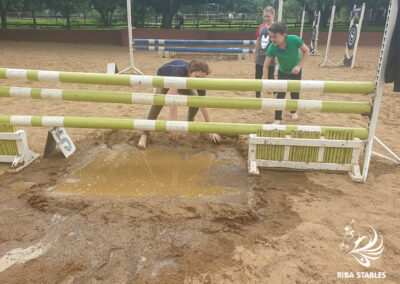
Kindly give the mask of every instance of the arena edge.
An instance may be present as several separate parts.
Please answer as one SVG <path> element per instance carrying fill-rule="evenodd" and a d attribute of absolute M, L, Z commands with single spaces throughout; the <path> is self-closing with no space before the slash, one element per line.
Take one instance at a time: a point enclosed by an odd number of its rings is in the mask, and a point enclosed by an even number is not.
<path fill-rule="evenodd" d="M 128 37 L 128 29 L 124 29 L 120 31 L 103 31 L 99 30 L 95 31 L 71 30 L 46 30 L 18 29 L 0 30 L 0 41 L 15 41 L 58 42 L 85 43 L 98 43 L 115 44 L 125 46 L 129 46 Z M 200 39 L 204 40 L 227 39 L 246 40 L 253 36 L 253 32 L 227 32 L 196 30 L 171 30 L 147 29 L 140 28 L 133 30 L 133 38 L 155 38 L 174 39 L 177 37 L 184 39 Z M 368 32 L 368 36 L 361 36 L 360 41 L 360 46 L 380 46 L 382 42 L 383 32 Z M 348 36 L 348 32 L 335 32 L 332 38 L 332 45 L 342 46 L 346 41 Z M 328 32 L 319 32 L 319 44 L 326 44 Z M 304 41 L 309 42 L 311 38 L 311 32 L 304 33 Z"/>

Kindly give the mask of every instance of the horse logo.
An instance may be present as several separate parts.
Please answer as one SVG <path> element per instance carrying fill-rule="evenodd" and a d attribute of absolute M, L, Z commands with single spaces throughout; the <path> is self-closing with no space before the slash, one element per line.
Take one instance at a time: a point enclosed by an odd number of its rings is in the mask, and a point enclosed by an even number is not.
<path fill-rule="evenodd" d="M 361 236 L 359 232 L 355 228 L 355 223 L 354 218 L 345 228 L 345 233 L 342 241 L 340 245 L 340 249 L 350 255 L 356 260 L 364 267 L 370 267 L 371 263 L 371 260 L 376 260 L 380 258 L 384 249 L 383 240 L 382 236 L 376 232 L 376 230 L 370 225 L 369 237 L 365 236 Z M 371 233 L 374 233 L 372 238 Z"/>

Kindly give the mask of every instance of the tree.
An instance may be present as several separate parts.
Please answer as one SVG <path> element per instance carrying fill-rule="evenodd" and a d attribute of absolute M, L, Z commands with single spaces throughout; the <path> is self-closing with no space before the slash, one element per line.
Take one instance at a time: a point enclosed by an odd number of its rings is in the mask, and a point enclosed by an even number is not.
<path fill-rule="evenodd" d="M 333 7 L 334 0 L 319 0 L 315 1 L 305 0 L 297 0 L 299 4 L 303 7 L 304 7 L 310 21 L 311 22 L 314 17 L 314 11 L 320 11 L 321 13 L 321 17 L 320 24 L 323 28 L 327 27 L 327 23 L 330 15 L 331 7 L 332 5 Z"/>
<path fill-rule="evenodd" d="M 155 12 L 152 6 L 144 4 L 139 1 L 135 0 L 132 0 L 132 5 L 131 3 L 132 11 L 132 21 L 133 21 L 132 25 L 135 27 L 144 27 L 146 18 L 149 15 L 154 15 L 155 17 Z M 123 0 L 121 1 L 125 2 L 124 6 L 126 9 L 126 2 L 127 1 Z"/>
<path fill-rule="evenodd" d="M 164 29 L 168 29 L 172 28 L 173 17 L 175 16 L 182 4 L 183 5 L 190 4 L 203 3 L 208 2 L 205 0 L 137 0 L 136 3 L 138 2 L 144 5 L 148 5 L 152 6 L 155 12 L 162 15 L 162 22 L 160 28 Z M 217 0 L 213 2 L 218 2 Z"/>
<path fill-rule="evenodd" d="M 313 11 L 321 11 L 321 27 L 326 27 L 331 13 L 331 8 L 335 1 L 333 0 L 296 0 L 301 6 L 305 6 L 306 11 L 308 15 L 309 19 L 313 19 Z M 336 5 L 338 11 L 343 8 L 348 7 L 346 8 L 352 9 L 354 5 L 360 6 L 365 2 L 367 9 L 383 9 L 387 8 L 390 0 L 336 0 Z"/>
<path fill-rule="evenodd" d="M 67 19 L 67 29 L 71 29 L 70 14 L 76 11 L 81 7 L 87 4 L 87 0 L 46 0 L 47 4 L 50 9 L 56 13 L 61 12 L 63 16 Z"/>
<path fill-rule="evenodd" d="M 10 8 L 18 8 L 22 3 L 22 1 L 18 0 L 0 0 L 0 6 L 1 24 L 1 28 L 3 29 L 7 29 L 7 14 Z"/>
<path fill-rule="evenodd" d="M 9 7 L 11 3 L 11 0 L 0 0 L 0 4 L 1 22 L 1 27 L 2 29 L 6 29 L 7 27 L 7 14 Z"/>
<path fill-rule="evenodd" d="M 34 29 L 37 25 L 36 16 L 35 12 L 39 11 L 44 8 L 45 0 L 25 0 L 24 7 L 30 11 L 32 15 Z"/>
<path fill-rule="evenodd" d="M 91 4 L 93 5 L 94 9 L 98 11 L 101 17 L 101 21 L 104 26 L 110 26 L 112 23 L 112 18 L 114 13 L 118 6 L 118 2 L 114 0 L 90 0 Z"/>

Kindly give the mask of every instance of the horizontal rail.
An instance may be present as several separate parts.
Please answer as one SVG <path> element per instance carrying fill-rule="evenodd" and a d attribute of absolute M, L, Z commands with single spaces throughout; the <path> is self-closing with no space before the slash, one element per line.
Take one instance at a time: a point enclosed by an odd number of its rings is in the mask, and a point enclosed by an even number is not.
<path fill-rule="evenodd" d="M 368 129 L 362 128 L 327 127 L 319 126 L 295 126 L 283 125 L 261 124 L 218 123 L 214 122 L 198 122 L 176 121 L 155 120 L 133 119 L 104 118 L 84 117 L 37 116 L 0 115 L 0 123 L 13 123 L 19 126 L 54 127 L 86 128 L 101 129 L 137 130 L 154 131 L 165 131 L 169 132 L 173 131 L 182 132 L 209 133 L 232 134 L 254 134 L 261 130 L 284 130 L 288 135 L 293 131 L 302 131 L 319 132 L 323 137 L 327 131 L 336 130 L 341 130 L 352 131 L 355 137 L 365 140 L 368 136 Z"/>
<path fill-rule="evenodd" d="M 351 170 L 352 165 L 350 164 L 326 163 L 318 162 L 319 163 L 307 162 L 302 162 L 280 161 L 260 160 L 256 160 L 257 165 L 258 167 L 279 168 L 295 169 L 302 170 L 322 170 L 339 171 L 343 171 L 347 172 Z"/>
<path fill-rule="evenodd" d="M 43 81 L 84 84 L 114 85 L 123 86 L 133 86 L 137 85 L 146 86 L 151 86 L 157 88 L 172 88 L 185 89 L 208 90 L 259 91 L 288 92 L 298 92 L 303 91 L 312 92 L 335 93 L 362 94 L 370 94 L 375 92 L 375 82 L 342 81 L 282 80 L 265 80 L 243 79 L 226 79 L 179 77 L 147 76 L 139 75 L 133 75 L 94 73 L 73 72 L 51 71 L 32 70 L 22 69 L 0 68 L 0 79 L 23 79 L 31 81 Z"/>
<path fill-rule="evenodd" d="M 266 109 L 295 111 L 299 110 L 314 111 L 332 113 L 347 113 L 367 115 L 371 113 L 371 104 L 362 102 L 341 102 L 337 101 L 303 100 L 270 99 L 250 98 L 212 97 L 173 95 L 137 93 L 95 91 L 73 90 L 49 89 L 18 87 L 6 87 L 0 86 L 0 97 L 24 98 L 54 100 L 95 102 L 132 104 L 174 106 L 202 107 L 215 108 L 240 109 L 248 109 L 259 110 Z"/>
<path fill-rule="evenodd" d="M 157 44 L 161 45 L 168 44 L 186 44 L 190 45 L 194 44 L 215 45 L 253 45 L 255 44 L 255 40 L 186 40 L 166 39 L 135 39 L 132 41 L 136 44 Z"/>
<path fill-rule="evenodd" d="M 249 144 L 263 145 L 286 146 L 291 146 L 314 147 L 321 147 L 328 148 L 326 147 L 345 148 L 353 148 L 358 149 L 362 147 L 363 142 L 359 139 L 355 140 L 333 140 L 321 138 L 322 139 L 291 138 L 293 137 L 286 138 L 264 137 L 250 137 Z"/>
<path fill-rule="evenodd" d="M 162 47 L 164 46 L 140 46 L 136 45 L 132 47 L 136 50 L 140 50 L 161 51 L 166 51 L 185 52 L 189 52 L 210 53 L 241 53 L 250 54 L 254 53 L 254 49 L 236 48 L 222 48 L 200 47 L 186 47 L 168 46 Z"/>

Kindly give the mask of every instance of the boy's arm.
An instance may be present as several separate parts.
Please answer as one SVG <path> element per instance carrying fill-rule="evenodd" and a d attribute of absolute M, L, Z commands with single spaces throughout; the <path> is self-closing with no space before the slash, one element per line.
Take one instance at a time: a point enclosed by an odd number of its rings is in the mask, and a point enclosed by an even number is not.
<path fill-rule="evenodd" d="M 300 51 L 302 52 L 302 56 L 301 60 L 298 65 L 293 68 L 292 73 L 293 74 L 299 74 L 300 71 L 308 57 L 310 52 L 308 47 L 304 44 L 300 47 Z"/>
<path fill-rule="evenodd" d="M 176 121 L 177 119 L 177 106 L 170 106 L 170 119 Z M 174 141 L 179 141 L 180 132 L 173 132 L 172 131 L 171 136 Z M 178 95 L 178 89 L 169 89 L 167 93 L 167 95 Z"/>
<path fill-rule="evenodd" d="M 200 108 L 201 111 L 206 122 L 211 122 L 211 120 L 209 112 L 207 108 Z M 220 135 L 215 133 L 210 133 L 209 135 L 211 140 L 215 142 L 216 143 L 220 142 L 222 140 Z"/>
<path fill-rule="evenodd" d="M 305 45 L 307 44 L 303 44 L 300 48 L 300 49 L 302 52 L 302 58 L 298 65 L 301 69 L 303 66 L 303 65 L 307 59 L 310 53 L 310 51 L 308 47 Z"/>
<path fill-rule="evenodd" d="M 170 106 L 170 116 L 171 120 L 177 120 L 177 106 Z M 169 89 L 167 93 L 167 95 L 178 95 L 178 89 Z"/>

